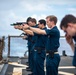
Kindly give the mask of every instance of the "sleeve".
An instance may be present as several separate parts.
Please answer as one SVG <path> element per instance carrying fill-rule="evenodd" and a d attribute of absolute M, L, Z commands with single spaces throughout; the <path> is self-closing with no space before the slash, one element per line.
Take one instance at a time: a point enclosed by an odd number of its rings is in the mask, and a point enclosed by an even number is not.
<path fill-rule="evenodd" d="M 37 36 L 41 35 L 42 34 L 38 34 L 34 32 L 34 35 Z"/>
<path fill-rule="evenodd" d="M 55 35 L 56 34 L 56 30 L 54 29 L 46 29 L 45 31 L 47 35 Z"/>

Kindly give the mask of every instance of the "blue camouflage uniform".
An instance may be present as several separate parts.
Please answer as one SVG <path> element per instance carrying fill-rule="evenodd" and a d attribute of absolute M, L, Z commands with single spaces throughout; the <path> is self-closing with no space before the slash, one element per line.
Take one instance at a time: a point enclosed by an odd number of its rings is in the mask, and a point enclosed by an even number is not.
<path fill-rule="evenodd" d="M 76 67 L 76 36 L 73 37 L 73 38 L 75 42 L 75 48 L 74 53 L 73 62 L 72 63 L 74 64 L 72 65 Z"/>
<path fill-rule="evenodd" d="M 29 66 L 33 72 L 33 55 L 34 51 L 33 53 L 33 47 L 37 39 L 37 37 L 34 33 L 34 36 L 28 35 L 28 45 L 29 55 L 29 59 L 28 57 L 29 61 Z M 37 28 L 37 25 L 33 26 L 31 26 Z"/>
<path fill-rule="evenodd" d="M 28 56 L 29 68 L 30 66 L 30 57 L 31 59 L 30 54 L 32 46 L 31 39 L 32 41 L 32 36 L 28 35 L 28 39 L 27 37 L 28 43 Z"/>
<path fill-rule="evenodd" d="M 55 51 L 56 53 L 60 45 L 59 41 L 60 35 L 60 33 L 56 25 L 55 27 L 54 27 L 51 29 L 47 29 L 45 30 L 47 35 L 47 39 L 46 50 L 46 75 L 58 75 L 58 68 L 60 60 L 60 55 L 58 54 L 59 53 L 55 54 Z"/>
<path fill-rule="evenodd" d="M 44 62 L 46 54 L 45 51 L 46 37 L 46 35 L 42 35 L 36 34 L 37 35 L 37 39 L 36 43 L 34 47 L 34 65 L 33 63 L 34 67 L 34 70 L 33 75 L 45 75 L 44 66 Z M 45 28 L 47 27 L 43 28 L 43 30 L 47 29 Z"/>
<path fill-rule="evenodd" d="M 34 32 L 34 36 L 32 36 L 31 44 L 31 48 L 30 57 L 30 67 L 33 73 L 33 69 L 34 59 L 33 61 L 34 57 L 34 49 L 33 48 L 37 40 L 37 36 Z M 31 27 L 37 28 L 37 25 L 33 26 Z"/>

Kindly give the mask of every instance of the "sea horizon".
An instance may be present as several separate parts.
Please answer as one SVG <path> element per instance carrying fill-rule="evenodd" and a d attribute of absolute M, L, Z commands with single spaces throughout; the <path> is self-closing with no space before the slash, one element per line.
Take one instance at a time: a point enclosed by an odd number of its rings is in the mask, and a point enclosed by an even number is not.
<path fill-rule="evenodd" d="M 20 38 L 11 38 L 10 45 L 10 56 L 13 56 L 24 57 L 25 53 L 28 49 L 27 45 L 28 47 L 27 42 L 27 40 Z M 73 53 L 71 48 L 67 42 L 66 42 L 65 38 L 60 38 L 59 42 L 60 40 L 60 47 L 58 49 L 59 54 L 62 56 L 63 55 L 63 51 L 65 51 L 66 55 L 69 56 L 73 56 Z M 7 57 L 8 51 L 8 39 L 6 39 L 5 42 L 5 48 L 3 52 L 3 56 L 6 57 Z M 26 55 L 28 56 L 28 52 Z"/>

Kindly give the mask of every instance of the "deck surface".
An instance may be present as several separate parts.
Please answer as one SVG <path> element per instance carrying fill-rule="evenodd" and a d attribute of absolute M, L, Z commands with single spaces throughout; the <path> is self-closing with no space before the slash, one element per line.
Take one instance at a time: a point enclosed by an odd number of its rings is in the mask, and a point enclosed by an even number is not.
<path fill-rule="evenodd" d="M 4 65 L 1 72 L 0 71 L 0 75 L 27 75 L 31 73 L 30 71 L 26 71 L 26 67 L 28 67 L 25 63 L 27 62 L 27 58 L 21 58 L 21 60 L 18 59 L 20 58 L 13 58 L 13 57 L 8 60 L 11 61 L 6 64 L 4 64 Z M 59 72 L 58 70 L 59 75 L 75 75 L 76 73 L 76 69 L 73 65 L 72 67 L 72 57 L 68 56 L 64 57 L 66 56 L 61 56 L 61 59 L 59 67 Z"/>

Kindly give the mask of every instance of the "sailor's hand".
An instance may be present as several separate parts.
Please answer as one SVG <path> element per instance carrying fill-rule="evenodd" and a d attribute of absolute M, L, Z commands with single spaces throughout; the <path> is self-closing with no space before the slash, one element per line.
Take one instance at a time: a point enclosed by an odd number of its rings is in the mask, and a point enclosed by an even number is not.
<path fill-rule="evenodd" d="M 66 34 L 65 36 L 66 40 L 69 45 L 73 44 L 73 41 L 72 36 Z"/>
<path fill-rule="evenodd" d="M 18 25 L 15 25 L 14 28 L 17 29 L 18 29 Z"/>
<path fill-rule="evenodd" d="M 19 25 L 18 29 L 21 30 L 23 30 L 23 25 Z"/>
<path fill-rule="evenodd" d="M 23 35 L 23 39 L 25 39 L 29 37 L 25 35 L 24 37 Z"/>
<path fill-rule="evenodd" d="M 23 25 L 23 30 L 28 29 L 30 27 L 26 24 Z"/>

